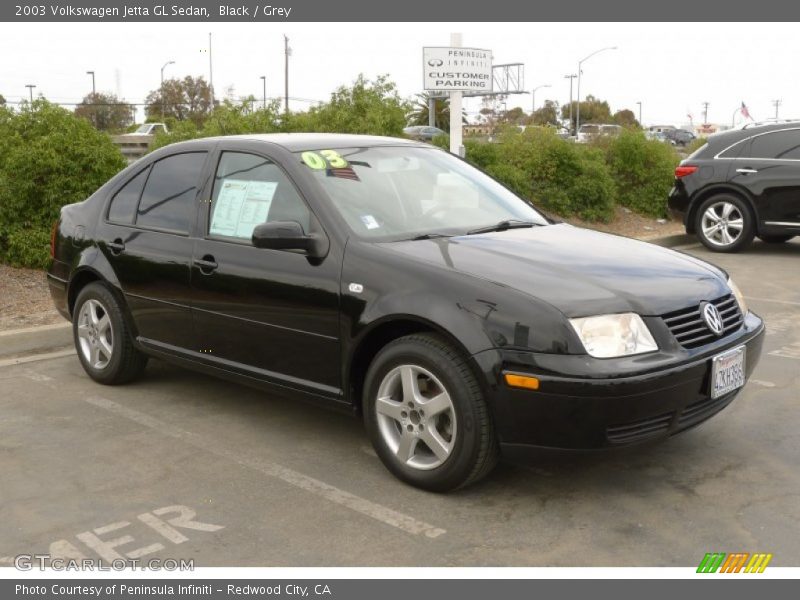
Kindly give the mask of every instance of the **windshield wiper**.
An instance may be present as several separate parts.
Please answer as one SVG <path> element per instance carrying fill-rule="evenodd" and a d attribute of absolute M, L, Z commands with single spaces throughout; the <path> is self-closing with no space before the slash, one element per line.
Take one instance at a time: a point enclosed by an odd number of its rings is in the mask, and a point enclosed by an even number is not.
<path fill-rule="evenodd" d="M 474 229 L 467 232 L 467 235 L 504 231 L 517 228 L 530 228 L 538 225 L 538 223 L 513 219 L 501 221 L 494 225 Z"/>
<path fill-rule="evenodd" d="M 426 240 L 449 237 L 454 237 L 450 234 L 438 233 L 435 232 L 431 233 L 426 233 L 418 235 L 410 239 L 410 241 Z"/>

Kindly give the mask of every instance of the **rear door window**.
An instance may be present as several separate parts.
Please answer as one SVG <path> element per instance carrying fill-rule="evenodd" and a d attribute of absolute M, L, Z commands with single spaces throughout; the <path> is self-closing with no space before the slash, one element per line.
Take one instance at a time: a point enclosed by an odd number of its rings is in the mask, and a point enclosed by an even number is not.
<path fill-rule="evenodd" d="M 310 222 L 310 211 L 292 183 L 281 169 L 272 161 L 264 157 L 247 153 L 227 151 L 222 153 L 216 172 L 210 210 L 208 234 L 213 237 L 233 238 L 250 241 L 254 228 L 259 224 L 270 221 L 297 221 L 308 233 Z"/>
<path fill-rule="evenodd" d="M 747 155 L 751 158 L 774 159 L 784 159 L 800 160 L 800 130 L 785 130 L 765 134 L 754 137 Z"/>
<path fill-rule="evenodd" d="M 207 152 L 192 152 L 169 156 L 154 163 L 144 189 L 137 213 L 136 225 L 181 233 L 188 233 L 195 205 L 195 200 L 200 182 L 200 177 Z"/>
<path fill-rule="evenodd" d="M 133 224 L 138 203 L 149 171 L 149 167 L 142 171 L 124 185 L 114 196 L 109 207 L 108 216 L 108 220 L 112 222 L 124 224 Z"/>

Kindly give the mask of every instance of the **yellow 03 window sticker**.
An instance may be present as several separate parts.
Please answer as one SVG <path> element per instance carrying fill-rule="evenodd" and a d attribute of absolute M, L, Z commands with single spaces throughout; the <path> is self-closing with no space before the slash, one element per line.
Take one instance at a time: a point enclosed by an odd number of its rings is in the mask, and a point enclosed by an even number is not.
<path fill-rule="evenodd" d="M 329 168 L 339 169 L 348 167 L 349 162 L 337 152 L 333 150 L 321 150 L 317 152 L 311 151 L 302 152 L 301 157 L 303 161 L 309 168 L 316 170 L 321 170 Z"/>

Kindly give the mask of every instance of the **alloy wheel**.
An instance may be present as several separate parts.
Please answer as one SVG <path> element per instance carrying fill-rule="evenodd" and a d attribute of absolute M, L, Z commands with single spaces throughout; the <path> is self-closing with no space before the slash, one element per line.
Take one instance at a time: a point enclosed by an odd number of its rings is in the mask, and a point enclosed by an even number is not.
<path fill-rule="evenodd" d="M 102 370 L 107 366 L 112 357 L 114 341 L 113 330 L 110 317 L 105 307 L 97 299 L 89 299 L 81 307 L 78 317 L 77 329 L 80 349 L 84 359 L 93 369 Z"/>
<path fill-rule="evenodd" d="M 701 225 L 704 236 L 711 244 L 722 247 L 734 244 L 742 234 L 744 226 L 744 218 L 738 207 L 731 202 L 722 201 L 709 205 L 702 216 Z"/>
<path fill-rule="evenodd" d="M 375 406 L 379 431 L 383 442 L 403 465 L 420 470 L 429 470 L 440 466 L 451 456 L 456 438 L 456 422 L 454 405 L 449 393 L 439 379 L 428 370 L 418 365 L 406 364 L 394 368 L 386 374 L 379 387 Z"/>

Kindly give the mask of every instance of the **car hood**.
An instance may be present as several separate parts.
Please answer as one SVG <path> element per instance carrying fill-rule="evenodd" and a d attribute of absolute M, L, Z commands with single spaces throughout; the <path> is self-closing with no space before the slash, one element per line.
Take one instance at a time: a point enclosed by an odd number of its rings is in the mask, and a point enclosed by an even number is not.
<path fill-rule="evenodd" d="M 695 305 L 704 300 L 712 300 L 729 293 L 724 272 L 714 266 L 684 254 L 636 240 L 579 228 L 562 224 L 482 234 L 414 241 L 389 242 L 384 245 L 399 253 L 508 287 L 545 301 L 571 317 L 634 311 L 642 315 L 658 315 Z"/>

